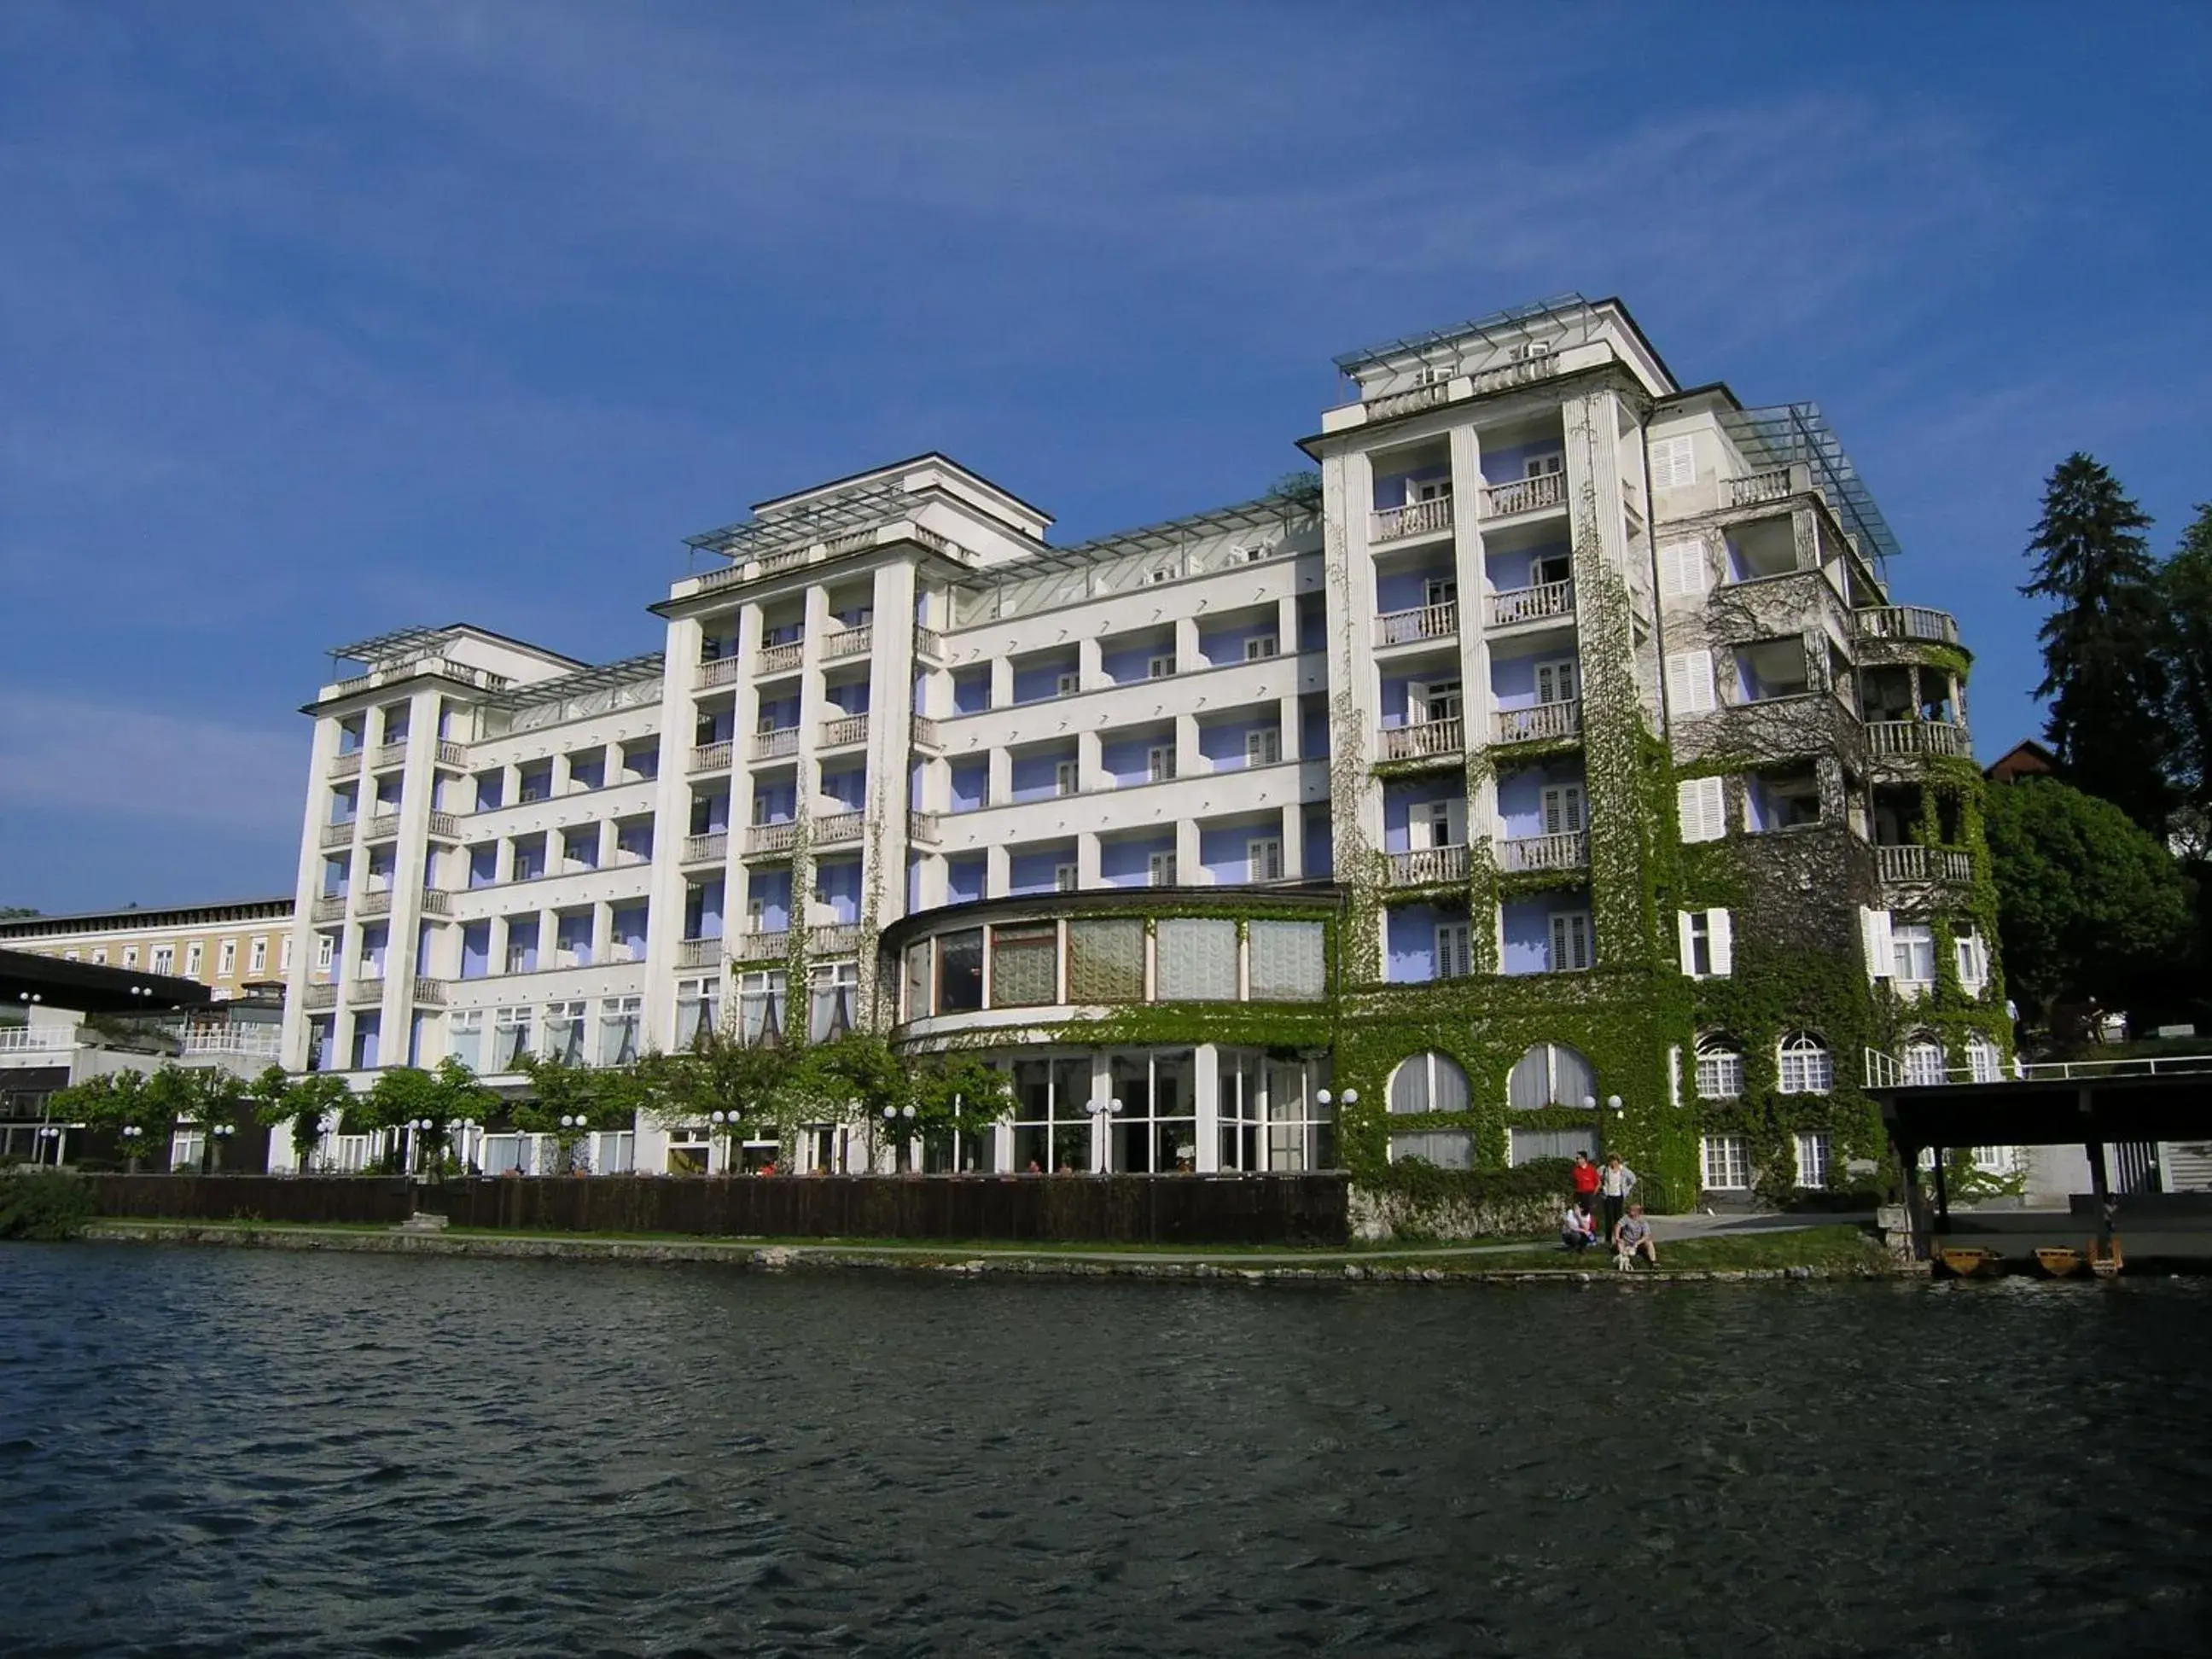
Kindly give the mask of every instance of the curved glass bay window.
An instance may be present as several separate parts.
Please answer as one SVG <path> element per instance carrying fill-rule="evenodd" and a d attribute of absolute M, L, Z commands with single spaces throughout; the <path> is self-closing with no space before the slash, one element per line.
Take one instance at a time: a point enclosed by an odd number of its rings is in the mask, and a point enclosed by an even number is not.
<path fill-rule="evenodd" d="M 1088 1172 L 1092 1167 L 1089 1104 L 1092 1097 L 1092 1065 L 1088 1056 L 1079 1058 L 1016 1060 L 1012 1066 L 1014 1106 L 1012 1168 L 1017 1173 Z"/>
<path fill-rule="evenodd" d="M 1293 1173 L 1332 1167 L 1335 1158 L 1334 1124 L 1331 1108 L 1317 1098 L 1328 1085 L 1329 1070 L 1327 1060 L 1279 1060 L 1260 1050 L 1222 1048 L 1218 1056 L 1218 1169 L 1224 1172 Z"/>
<path fill-rule="evenodd" d="M 1110 1114 L 1109 1168 L 1116 1172 L 1145 1173 L 1194 1170 L 1197 1159 L 1197 1127 L 1192 1050 L 1160 1050 L 1145 1054 L 1112 1055 L 1109 1062 L 1112 1097 L 1121 1102 L 1121 1111 Z"/>

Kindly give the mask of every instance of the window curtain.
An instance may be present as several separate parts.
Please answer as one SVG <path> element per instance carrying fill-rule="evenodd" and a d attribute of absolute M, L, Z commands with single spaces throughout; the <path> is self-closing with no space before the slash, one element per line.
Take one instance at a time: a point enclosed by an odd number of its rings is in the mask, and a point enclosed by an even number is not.
<path fill-rule="evenodd" d="M 992 1006 L 1004 1007 L 1049 1005 L 1057 1001 L 1058 942 L 1056 928 L 1048 927 L 1034 928 L 999 928 L 994 930 L 992 951 Z"/>
<path fill-rule="evenodd" d="M 1164 920 L 1157 924 L 1158 1000 L 1234 1000 L 1237 994 L 1237 924 L 1232 921 L 1184 918 Z"/>
<path fill-rule="evenodd" d="M 1070 922 L 1068 949 L 1069 1001 L 1079 1005 L 1142 1001 L 1144 995 L 1144 923 L 1134 920 L 1092 920 Z"/>
<path fill-rule="evenodd" d="M 1249 994 L 1253 1000 L 1318 1000 L 1326 994 L 1324 930 L 1322 923 L 1256 921 L 1249 923 Z"/>

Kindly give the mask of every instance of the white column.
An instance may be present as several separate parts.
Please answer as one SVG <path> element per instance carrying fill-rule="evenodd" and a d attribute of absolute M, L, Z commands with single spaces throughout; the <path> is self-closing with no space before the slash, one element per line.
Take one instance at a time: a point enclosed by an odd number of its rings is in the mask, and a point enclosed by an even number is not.
<path fill-rule="evenodd" d="M 1201 837 L 1197 820 L 1185 817 L 1176 823 L 1176 884 L 1183 886 L 1206 884 L 1209 880 L 1201 866 Z"/>
<path fill-rule="evenodd" d="M 1110 1133 L 1111 1113 L 1103 1111 L 1091 1114 L 1091 1171 L 1102 1174 L 1109 1170 L 1111 1145 Z M 1095 1104 L 1112 1099 L 1112 1084 L 1108 1054 L 1103 1050 L 1095 1050 L 1091 1055 L 1091 1085 L 1090 1100 Z"/>
<path fill-rule="evenodd" d="M 1199 1174 L 1218 1173 L 1219 1167 L 1219 1106 L 1218 1048 L 1212 1043 L 1203 1043 L 1196 1046 L 1194 1054 L 1194 1091 L 1196 1120 L 1195 1170 Z"/>
<path fill-rule="evenodd" d="M 1079 688 L 1086 691 L 1099 689 L 1107 684 L 1103 661 L 1101 641 L 1095 636 L 1081 638 L 1078 642 Z"/>
<path fill-rule="evenodd" d="M 1304 874 L 1304 809 L 1302 802 L 1294 798 L 1281 811 L 1284 876 L 1288 879 L 1299 879 Z"/>

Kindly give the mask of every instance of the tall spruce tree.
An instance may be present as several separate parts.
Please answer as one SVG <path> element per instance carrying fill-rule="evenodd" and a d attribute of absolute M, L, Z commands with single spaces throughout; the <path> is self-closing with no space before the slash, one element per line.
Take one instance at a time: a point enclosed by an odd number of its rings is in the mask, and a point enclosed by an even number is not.
<path fill-rule="evenodd" d="M 2056 608 L 2039 629 L 2045 672 L 2036 695 L 2051 699 L 2046 732 L 2069 781 L 2119 806 L 2148 831 L 2162 835 L 2172 798 L 2165 775 L 2171 744 L 2166 720 L 2167 686 L 2160 644 L 2165 636 L 2157 574 L 2142 532 L 2152 523 L 2104 465 L 2079 451 L 2061 462 L 2046 482 L 2043 515 L 2028 549 L 2037 558 L 2034 577 L 2021 592 L 2055 601 Z"/>
<path fill-rule="evenodd" d="M 2198 858 L 2212 855 L 2212 502 L 2197 506 L 2197 515 L 2158 576 L 2166 630 L 2164 654 L 2169 699 L 2172 776 L 2184 807 Z"/>

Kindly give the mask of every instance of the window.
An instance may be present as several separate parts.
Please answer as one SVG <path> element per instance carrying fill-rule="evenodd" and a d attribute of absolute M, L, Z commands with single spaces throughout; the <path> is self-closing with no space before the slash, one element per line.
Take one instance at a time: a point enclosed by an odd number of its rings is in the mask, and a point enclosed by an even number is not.
<path fill-rule="evenodd" d="M 1570 1046 L 1541 1042 L 1528 1048 L 1516 1063 L 1508 1077 L 1508 1106 L 1513 1109 L 1529 1110 L 1552 1106 L 1579 1108 L 1597 1097 L 1597 1079 L 1589 1060 Z"/>
<path fill-rule="evenodd" d="M 1470 1093 L 1465 1073 L 1452 1059 L 1431 1050 L 1403 1060 L 1392 1074 L 1388 1091 L 1388 1110 L 1392 1115 L 1464 1112 L 1469 1109 Z"/>
<path fill-rule="evenodd" d="M 1273 764 L 1281 760 L 1279 729 L 1269 727 L 1247 731 L 1245 737 L 1245 763 L 1248 767 Z"/>
<path fill-rule="evenodd" d="M 1711 1034 L 1698 1040 L 1694 1077 L 1697 1097 L 1708 1101 L 1737 1100 L 1741 1097 L 1744 1079 L 1743 1057 L 1729 1038 Z"/>
<path fill-rule="evenodd" d="M 1585 828 L 1584 791 L 1580 782 L 1545 787 L 1540 792 L 1542 834 L 1555 835 L 1577 832 Z"/>
<path fill-rule="evenodd" d="M 237 940 L 226 939 L 219 944 L 216 975 L 217 978 L 229 978 L 235 973 L 237 955 Z"/>
<path fill-rule="evenodd" d="M 164 945 L 154 947 L 150 954 L 149 963 L 150 972 L 160 975 L 173 974 L 174 967 L 174 946 Z"/>
<path fill-rule="evenodd" d="M 831 1041 L 849 1033 L 853 1028 L 858 987 L 858 963 L 819 963 L 812 969 L 810 987 L 809 1039 L 817 1042 Z"/>
<path fill-rule="evenodd" d="M 1176 660 L 1172 654 L 1152 656 L 1147 662 L 1147 678 L 1154 679 L 1170 677 L 1176 672 Z"/>
<path fill-rule="evenodd" d="M 1073 863 L 1061 863 L 1054 865 L 1054 889 L 1060 892 L 1071 892 L 1078 890 L 1079 878 L 1079 866 Z"/>
<path fill-rule="evenodd" d="M 291 935 L 288 934 L 282 938 L 280 955 L 280 971 L 288 975 L 292 965 L 294 942 Z M 134 948 L 126 952 L 126 965 L 132 965 L 136 960 L 136 951 Z"/>
<path fill-rule="evenodd" d="M 1060 796 L 1070 796 L 1078 793 L 1079 786 L 1079 763 L 1074 760 L 1063 760 L 1055 763 L 1054 773 L 1055 793 Z"/>
<path fill-rule="evenodd" d="M 1829 1050 L 1817 1036 L 1800 1031 L 1785 1036 L 1779 1044 L 1778 1091 L 1784 1094 L 1828 1094 L 1833 1085 L 1833 1062 Z"/>
<path fill-rule="evenodd" d="M 934 1008 L 939 1014 L 977 1011 L 982 1007 L 983 933 L 980 928 L 945 934 L 937 939 L 937 991 Z"/>
<path fill-rule="evenodd" d="M 1173 852 L 1158 852 L 1149 854 L 1147 861 L 1148 884 L 1155 887 L 1170 887 L 1177 884 L 1177 871 L 1176 854 Z"/>
<path fill-rule="evenodd" d="M 1254 1000 L 1316 1000 L 1326 994 L 1325 930 L 1322 923 L 1255 920 L 1248 924 L 1248 994 Z"/>
<path fill-rule="evenodd" d="M 336 956 L 335 937 L 328 933 L 317 934 L 315 964 L 316 971 L 327 973 L 332 970 Z"/>
<path fill-rule="evenodd" d="M 1678 933 L 1681 972 L 1692 977 L 1729 977 L 1732 972 L 1732 927 L 1729 912 L 1724 908 L 1678 912 Z"/>
<path fill-rule="evenodd" d="M 1577 664 L 1573 658 L 1544 659 L 1535 665 L 1538 702 L 1547 704 L 1574 701 L 1577 695 Z"/>
<path fill-rule="evenodd" d="M 514 1072 L 532 1051 L 532 1010 L 526 1006 L 501 1008 L 495 1011 L 490 1069 L 495 1072 Z"/>
<path fill-rule="evenodd" d="M 1750 1175 L 1747 1138 L 1741 1135 L 1709 1135 L 1703 1137 L 1703 1187 L 1709 1191 L 1741 1191 L 1750 1188 Z"/>
<path fill-rule="evenodd" d="M 1075 696 L 1079 689 L 1079 674 L 1074 671 L 1058 673 L 1055 682 L 1055 695 L 1061 697 Z"/>
<path fill-rule="evenodd" d="M 247 970 L 249 974 L 257 975 L 265 972 L 267 966 L 267 938 L 264 936 L 255 938 L 250 942 Z"/>
<path fill-rule="evenodd" d="M 1712 711 L 1717 706 L 1711 651 L 1701 649 L 1668 655 L 1664 662 L 1669 708 L 1677 716 Z"/>
<path fill-rule="evenodd" d="M 1238 927 L 1232 920 L 1176 918 L 1162 920 L 1155 926 L 1157 999 L 1162 1001 L 1200 1000 L 1235 1000 L 1238 994 Z"/>
<path fill-rule="evenodd" d="M 1441 799 L 1420 804 L 1414 810 L 1409 821 L 1409 838 L 1417 848 L 1439 848 L 1460 845 L 1460 833 L 1455 823 L 1461 804 L 1449 799 Z"/>
<path fill-rule="evenodd" d="M 1528 458 L 1524 465 L 1524 477 L 1532 479 L 1562 473 L 1564 459 L 1562 453 L 1553 453 Z"/>
<path fill-rule="evenodd" d="M 1890 932 L 1894 977 L 1901 990 L 1908 986 L 1918 988 L 1931 985 L 1935 977 L 1935 954 L 1932 928 L 1925 922 L 1893 922 Z"/>
<path fill-rule="evenodd" d="M 1960 926 L 1955 931 L 1954 939 L 1957 974 L 1962 988 L 1970 995 L 1979 995 L 1987 984 L 1990 975 L 1989 952 L 1986 942 L 1972 926 Z"/>
<path fill-rule="evenodd" d="M 1467 1170 L 1473 1167 L 1474 1144 L 1472 1133 L 1462 1130 L 1437 1130 L 1390 1134 L 1388 1144 L 1388 1154 L 1390 1163 L 1419 1162 L 1440 1169 Z"/>
<path fill-rule="evenodd" d="M 1549 972 L 1585 971 L 1592 966 L 1590 920 L 1586 912 L 1560 912 L 1550 916 L 1550 944 Z"/>
<path fill-rule="evenodd" d="M 1829 1136 L 1824 1132 L 1800 1132 L 1796 1136 L 1796 1185 L 1802 1188 L 1824 1188 L 1828 1183 L 1831 1168 Z"/>
<path fill-rule="evenodd" d="M 1533 586 L 1557 586 L 1570 582 L 1572 574 L 1571 554 L 1563 551 L 1539 554 L 1532 560 L 1530 581 Z"/>
<path fill-rule="evenodd" d="M 1274 658 L 1279 654 L 1279 637 L 1274 635 L 1264 635 L 1248 638 L 1243 644 L 1243 657 L 1247 662 Z"/>
<path fill-rule="evenodd" d="M 1471 970 L 1469 923 L 1462 922 L 1437 924 L 1434 931 L 1434 977 L 1440 980 L 1467 976 Z"/>
<path fill-rule="evenodd" d="M 719 977 L 679 980 L 677 988 L 676 1048 L 680 1050 L 691 1048 L 702 1036 L 715 1030 L 719 1024 Z"/>
<path fill-rule="evenodd" d="M 122 955 L 122 965 L 125 968 L 137 968 L 139 959 L 139 946 L 134 945 L 125 945 Z"/>
<path fill-rule="evenodd" d="M 1139 920 L 1103 919 L 1072 921 L 1068 924 L 1067 964 L 1067 1000 L 1072 1004 L 1088 1005 L 1142 1000 L 1145 994 L 1145 926 Z"/>
<path fill-rule="evenodd" d="M 1944 1083 L 1946 1071 L 1944 1053 L 1939 1043 L 1923 1032 L 1907 1041 L 1902 1051 L 1903 1082 L 1907 1086 L 1933 1086 Z"/>
<path fill-rule="evenodd" d="M 1173 580 L 1176 573 L 1171 567 L 1161 567 L 1154 568 L 1148 572 L 1145 580 L 1148 585 L 1155 585 L 1165 583 Z"/>
<path fill-rule="evenodd" d="M 1458 719 L 1462 712 L 1462 682 L 1456 678 L 1412 688 L 1413 698 L 1410 710 L 1416 724 Z"/>
<path fill-rule="evenodd" d="M 106 946 L 94 948 L 90 955 L 89 961 L 94 965 L 106 965 L 109 952 Z"/>
<path fill-rule="evenodd" d="M 1176 752 L 1173 745 L 1155 745 L 1147 749 L 1147 766 L 1149 781 L 1154 782 L 1174 780 L 1176 774 Z"/>
<path fill-rule="evenodd" d="M 642 997 L 635 995 L 605 998 L 600 1002 L 599 1055 L 598 1064 L 606 1066 L 625 1066 L 635 1061 L 639 1056 L 642 1013 Z"/>
<path fill-rule="evenodd" d="M 1686 843 L 1722 839 L 1727 832 L 1723 779 L 1717 777 L 1707 777 L 1682 781 L 1676 788 L 1680 839 Z"/>
<path fill-rule="evenodd" d="M 545 1010 L 545 1053 L 548 1058 L 568 1065 L 583 1065 L 586 1054 L 586 1025 L 589 1005 L 581 1000 L 550 1002 Z"/>
<path fill-rule="evenodd" d="M 1966 1047 L 1971 1080 L 1977 1083 L 1997 1082 L 2002 1079 L 2002 1055 L 1997 1045 L 1986 1036 L 1977 1034 L 1968 1038 Z"/>
<path fill-rule="evenodd" d="M 1657 550 L 1659 592 L 1662 599 L 1700 597 L 1707 591 L 1710 580 L 1704 543 L 1693 538 L 1663 543 Z"/>
<path fill-rule="evenodd" d="M 456 1010 L 447 1015 L 447 1053 L 473 1072 L 483 1070 L 485 1010 Z"/>
<path fill-rule="evenodd" d="M 1406 484 L 1406 501 L 1408 505 L 1445 499 L 1452 495 L 1452 481 L 1448 477 L 1418 480 L 1408 478 Z"/>
<path fill-rule="evenodd" d="M 1055 1005 L 1060 1000 L 1058 986 L 1059 942 L 1057 927 L 1050 924 L 996 927 L 992 930 L 992 1004 L 994 1008 Z"/>
<path fill-rule="evenodd" d="M 1446 577 L 1431 577 L 1425 580 L 1424 592 L 1424 605 L 1429 609 L 1453 604 L 1456 601 L 1457 586 L 1455 579 Z"/>
<path fill-rule="evenodd" d="M 1697 475 L 1694 437 L 1691 434 L 1653 441 L 1650 450 L 1652 489 L 1656 489 L 1680 488 L 1694 484 Z"/>

